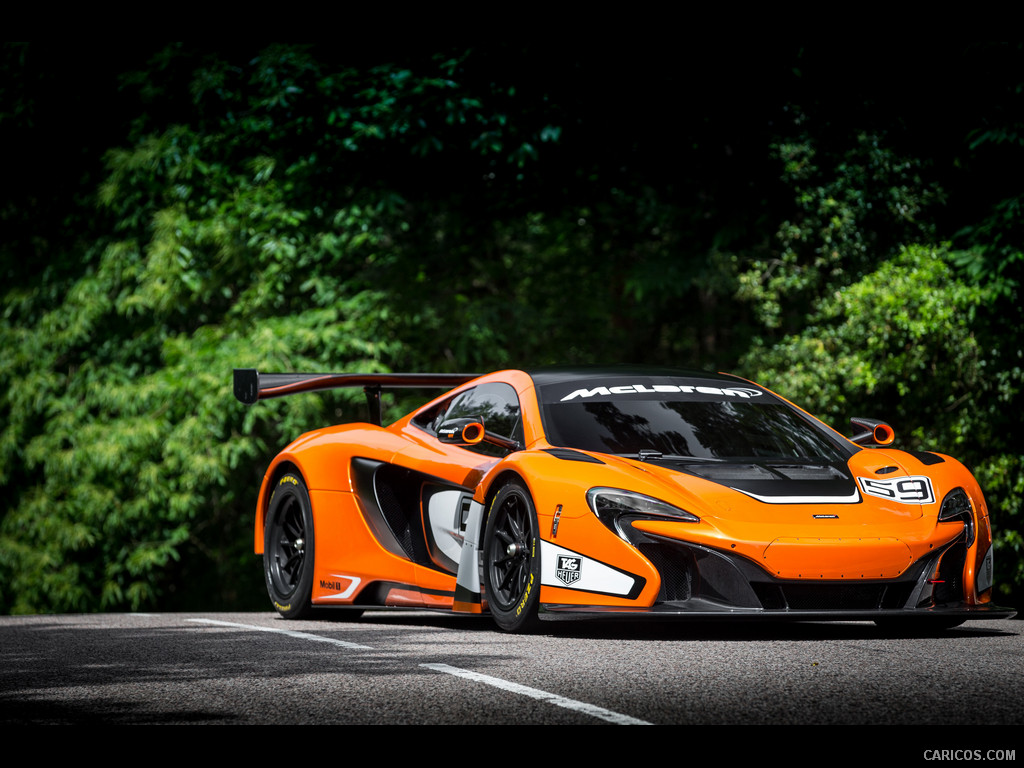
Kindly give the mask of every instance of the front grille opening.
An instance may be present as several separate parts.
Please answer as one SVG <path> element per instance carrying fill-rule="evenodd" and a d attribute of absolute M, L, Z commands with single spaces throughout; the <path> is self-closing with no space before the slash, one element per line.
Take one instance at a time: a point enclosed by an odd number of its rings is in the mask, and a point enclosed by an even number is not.
<path fill-rule="evenodd" d="M 881 584 L 865 584 L 807 583 L 794 584 L 754 583 L 752 587 L 765 609 L 816 610 L 826 611 L 898 609 L 904 606 L 913 588 L 913 583 Z"/>
<path fill-rule="evenodd" d="M 691 553 L 684 548 L 649 541 L 640 543 L 638 547 L 643 555 L 654 565 L 661 577 L 661 588 L 659 594 L 659 601 L 668 601 L 689 600 L 693 593 L 694 558 Z"/>
<path fill-rule="evenodd" d="M 715 552 L 647 538 L 636 543 L 637 547 L 659 572 L 661 580 L 658 602 L 675 602 L 691 600 L 703 600 L 728 606 L 776 611 L 840 612 L 898 610 L 908 607 L 915 589 L 916 579 L 893 582 L 864 582 L 759 580 L 752 566 L 745 568 L 744 561 Z M 953 557 L 952 562 L 963 562 L 960 558 Z"/>
<path fill-rule="evenodd" d="M 961 540 L 942 554 L 936 579 L 932 586 L 931 599 L 926 598 L 921 601 L 923 605 L 934 604 L 958 603 L 963 600 L 963 572 L 966 561 L 967 551 L 966 543 Z"/>

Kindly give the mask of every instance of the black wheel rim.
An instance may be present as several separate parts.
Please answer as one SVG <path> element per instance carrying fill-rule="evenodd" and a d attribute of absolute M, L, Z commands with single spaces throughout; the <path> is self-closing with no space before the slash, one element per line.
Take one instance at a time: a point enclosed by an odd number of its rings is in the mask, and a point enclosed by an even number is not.
<path fill-rule="evenodd" d="M 493 536 L 490 546 L 489 569 L 490 583 L 493 594 L 488 597 L 504 609 L 511 609 L 526 593 L 532 569 L 532 550 L 535 538 L 532 514 L 528 502 L 520 493 L 513 491 L 503 501 L 497 510 Z"/>
<path fill-rule="evenodd" d="M 283 597 L 291 595 L 299 584 L 304 570 L 306 539 L 304 514 L 299 500 L 293 496 L 289 496 L 284 501 L 271 522 L 272 527 L 269 542 L 269 571 L 273 588 Z"/>

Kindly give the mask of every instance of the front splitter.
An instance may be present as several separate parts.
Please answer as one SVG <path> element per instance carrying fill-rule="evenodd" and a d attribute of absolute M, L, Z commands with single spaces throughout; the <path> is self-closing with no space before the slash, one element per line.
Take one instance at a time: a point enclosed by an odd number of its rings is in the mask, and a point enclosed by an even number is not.
<path fill-rule="evenodd" d="M 643 610 L 627 607 L 589 605 L 545 604 L 540 607 L 540 619 L 553 621 L 566 620 L 646 618 L 651 619 L 729 620 L 794 621 L 873 621 L 886 620 L 934 622 L 940 620 L 999 620 L 1013 618 L 1017 612 L 1012 608 L 990 605 L 976 605 L 940 606 L 910 610 L 829 610 L 736 608 L 705 600 L 692 599 L 685 601 L 661 603 Z"/>

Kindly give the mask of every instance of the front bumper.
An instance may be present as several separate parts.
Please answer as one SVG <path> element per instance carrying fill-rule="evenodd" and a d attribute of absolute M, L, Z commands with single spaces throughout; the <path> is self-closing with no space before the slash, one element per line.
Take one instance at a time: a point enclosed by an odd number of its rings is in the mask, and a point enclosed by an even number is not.
<path fill-rule="evenodd" d="M 970 604 L 965 601 L 962 579 L 967 550 L 962 537 L 918 560 L 899 577 L 886 579 L 778 579 L 742 556 L 700 545 L 647 534 L 634 543 L 661 575 L 661 589 L 655 605 L 643 608 L 545 604 L 541 618 L 654 616 L 688 618 L 851 621 L 919 618 L 934 622 L 974 619 L 1007 619 L 1017 614 L 1014 609 L 988 604 Z"/>

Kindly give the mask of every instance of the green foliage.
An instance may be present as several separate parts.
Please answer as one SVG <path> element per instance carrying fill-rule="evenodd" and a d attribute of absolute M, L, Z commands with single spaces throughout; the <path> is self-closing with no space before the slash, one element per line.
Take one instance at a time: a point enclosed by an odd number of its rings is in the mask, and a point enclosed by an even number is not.
<path fill-rule="evenodd" d="M 945 409 L 976 393 L 982 380 L 979 344 L 974 335 L 975 318 L 986 297 L 982 290 L 956 281 L 946 252 L 912 245 L 851 286 L 836 290 L 816 303 L 802 331 L 769 348 L 753 347 L 747 363 L 759 366 L 759 375 L 772 370 L 800 395 L 815 413 L 838 418 L 846 414 L 851 405 L 867 407 L 872 401 L 906 403 L 909 416 L 933 403 Z"/>
<path fill-rule="evenodd" d="M 779 330 L 794 331 L 805 322 L 805 308 L 816 299 L 855 281 L 897 250 L 901 244 L 933 240 L 934 228 L 926 214 L 928 208 L 943 199 L 939 187 L 924 177 L 923 161 L 901 157 L 886 144 L 885 137 L 870 133 L 858 133 L 852 146 L 837 156 L 820 156 L 813 138 L 805 133 L 795 140 L 777 143 L 773 149 L 783 166 L 783 181 L 795 193 L 796 209 L 793 216 L 778 226 L 775 245 L 767 255 L 756 259 L 739 276 L 738 298 L 752 304 L 757 322 L 774 338 Z"/>
<path fill-rule="evenodd" d="M 958 256 L 957 263 L 971 279 L 990 285 L 1011 308 L 1017 308 L 1020 303 L 1017 299 L 1024 275 L 1024 193 L 1020 191 L 1019 177 L 1024 168 L 1024 118 L 1020 109 L 1020 101 L 1024 94 L 1024 81 L 1013 61 L 1024 49 L 1024 43 L 987 44 L 987 52 L 998 58 L 996 66 L 1007 67 L 1004 78 L 992 78 L 990 87 L 997 89 L 997 98 L 984 106 L 968 136 L 972 165 L 994 169 L 990 186 L 980 192 L 982 210 L 979 217 L 972 220 L 957 233 L 958 238 L 967 245 Z"/>
<path fill-rule="evenodd" d="M 112 226 L 97 233 L 78 275 L 57 302 L 45 283 L 9 293 L 0 330 L 0 482 L 7 496 L 0 531 L 0 609 L 16 612 L 144 608 L 168 597 L 183 569 L 208 602 L 237 602 L 234 552 L 252 545 L 248 510 L 267 455 L 313 425 L 362 416 L 352 397 L 308 398 L 246 410 L 230 396 L 232 367 L 259 367 L 265 370 L 384 370 L 387 362 L 408 357 L 402 327 L 416 318 L 396 313 L 390 289 L 408 265 L 402 263 L 405 199 L 393 189 L 335 184 L 339 176 L 365 181 L 374 144 L 387 143 L 414 158 L 439 148 L 438 126 L 470 124 L 459 138 L 487 155 L 502 136 L 489 115 L 448 76 L 457 61 L 434 62 L 439 74 L 420 75 L 401 68 L 327 71 L 302 48 L 274 47 L 241 66 L 225 60 L 197 66 L 188 88 L 193 120 L 163 124 L 157 112 L 135 123 L 130 145 L 106 153 L 107 175 L 96 197 Z M 167 93 L 149 78 L 128 78 L 143 100 L 181 99 L 172 82 Z"/>

